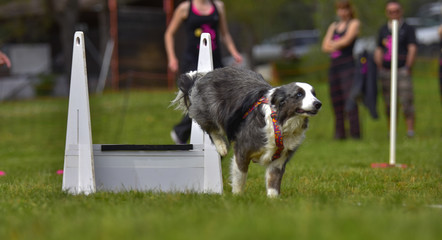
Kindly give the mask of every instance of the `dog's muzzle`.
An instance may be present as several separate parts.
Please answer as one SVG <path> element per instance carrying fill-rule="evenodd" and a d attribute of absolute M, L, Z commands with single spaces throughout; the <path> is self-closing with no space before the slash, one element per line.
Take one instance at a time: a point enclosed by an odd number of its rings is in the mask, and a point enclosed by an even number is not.
<path fill-rule="evenodd" d="M 313 110 L 309 110 L 299 109 L 301 108 L 296 109 L 296 113 L 300 114 L 304 114 L 311 115 L 311 116 L 316 115 L 322 106 L 322 103 L 320 101 L 316 101 L 312 104 L 314 109 Z"/>

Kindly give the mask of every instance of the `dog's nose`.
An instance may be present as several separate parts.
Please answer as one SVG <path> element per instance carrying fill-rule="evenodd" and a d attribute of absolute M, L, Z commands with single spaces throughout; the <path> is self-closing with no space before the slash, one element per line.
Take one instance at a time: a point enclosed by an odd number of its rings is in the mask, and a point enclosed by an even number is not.
<path fill-rule="evenodd" d="M 315 101 L 313 105 L 314 105 L 315 109 L 318 110 L 321 108 L 322 104 L 321 102 L 317 101 Z"/>

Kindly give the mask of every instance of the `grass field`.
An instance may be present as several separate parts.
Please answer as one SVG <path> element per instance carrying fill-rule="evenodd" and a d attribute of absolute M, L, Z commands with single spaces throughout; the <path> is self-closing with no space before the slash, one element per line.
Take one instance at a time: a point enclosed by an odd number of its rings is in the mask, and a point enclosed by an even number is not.
<path fill-rule="evenodd" d="M 55 172 L 63 167 L 67 106 L 67 99 L 39 99 L 32 101 L 4 102 L 0 104 L 0 170 L 7 174 L 0 177 L 0 239 L 402 239 L 442 239 L 442 145 L 441 102 L 437 80 L 432 78 L 415 78 L 415 88 L 417 117 L 416 138 L 406 139 L 403 118 L 399 118 L 397 148 L 397 162 L 410 165 L 407 169 L 371 169 L 370 164 L 376 162 L 388 162 L 389 144 L 387 125 L 381 104 L 377 105 L 382 119 L 373 120 L 363 108 L 360 115 L 363 132 L 363 140 L 332 141 L 333 129 L 333 120 L 326 82 L 313 82 L 318 96 L 324 103 L 322 112 L 311 120 L 306 140 L 287 167 L 282 186 L 282 195 L 277 199 L 267 199 L 265 195 L 264 169 L 257 165 L 251 165 L 246 193 L 240 196 L 233 196 L 228 181 L 228 166 L 230 159 L 223 159 L 224 195 L 137 192 L 115 193 L 101 192 L 87 196 L 72 196 L 61 191 L 62 177 Z M 107 93 L 101 96 L 91 96 L 93 143 L 170 144 L 169 130 L 180 118 L 180 113 L 166 107 L 173 96 L 173 92 L 159 91 L 123 91 L 119 93 Z"/>

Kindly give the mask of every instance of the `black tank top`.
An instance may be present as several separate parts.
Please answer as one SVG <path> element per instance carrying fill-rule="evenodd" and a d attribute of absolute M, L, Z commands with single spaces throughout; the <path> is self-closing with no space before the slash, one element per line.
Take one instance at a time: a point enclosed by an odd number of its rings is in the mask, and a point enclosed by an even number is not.
<path fill-rule="evenodd" d="M 355 38 L 349 45 L 343 48 L 331 53 L 330 55 L 333 61 L 335 59 L 339 59 L 353 57 L 353 49 L 357 38 Z M 332 40 L 336 40 L 342 38 L 345 34 L 347 30 L 348 24 L 347 22 L 345 29 L 342 32 L 338 32 L 336 28 L 335 29 L 333 33 Z"/>
<path fill-rule="evenodd" d="M 190 4 L 188 16 L 185 22 L 185 28 L 187 40 L 187 45 L 182 63 L 181 70 L 183 72 L 185 72 L 197 70 L 198 58 L 199 51 L 200 37 L 202 33 L 210 33 L 212 40 L 212 50 L 213 62 L 214 68 L 218 68 L 222 67 L 221 58 L 219 35 L 219 19 L 220 21 L 219 13 L 214 3 L 212 1 L 213 7 L 213 12 L 209 15 L 205 16 L 199 15 L 195 12 L 192 0 L 190 0 Z"/>

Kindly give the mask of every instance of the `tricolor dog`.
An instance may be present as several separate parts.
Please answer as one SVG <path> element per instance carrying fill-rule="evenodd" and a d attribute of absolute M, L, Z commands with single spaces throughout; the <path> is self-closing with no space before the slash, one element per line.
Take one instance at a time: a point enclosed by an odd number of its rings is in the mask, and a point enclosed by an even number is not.
<path fill-rule="evenodd" d="M 272 197 L 279 195 L 281 182 L 287 163 L 303 140 L 308 126 L 308 118 L 317 114 L 322 105 L 315 95 L 314 89 L 307 83 L 292 83 L 274 88 L 263 79 L 261 75 L 248 70 L 231 67 L 225 67 L 206 73 L 191 72 L 181 75 L 178 81 L 179 92 L 173 103 L 188 113 L 210 136 L 219 154 L 224 157 L 228 152 L 229 142 L 234 144 L 234 155 L 231 162 L 231 181 L 233 193 L 240 193 L 244 191 L 248 168 L 250 161 L 266 166 L 266 182 L 267 196 Z"/>

